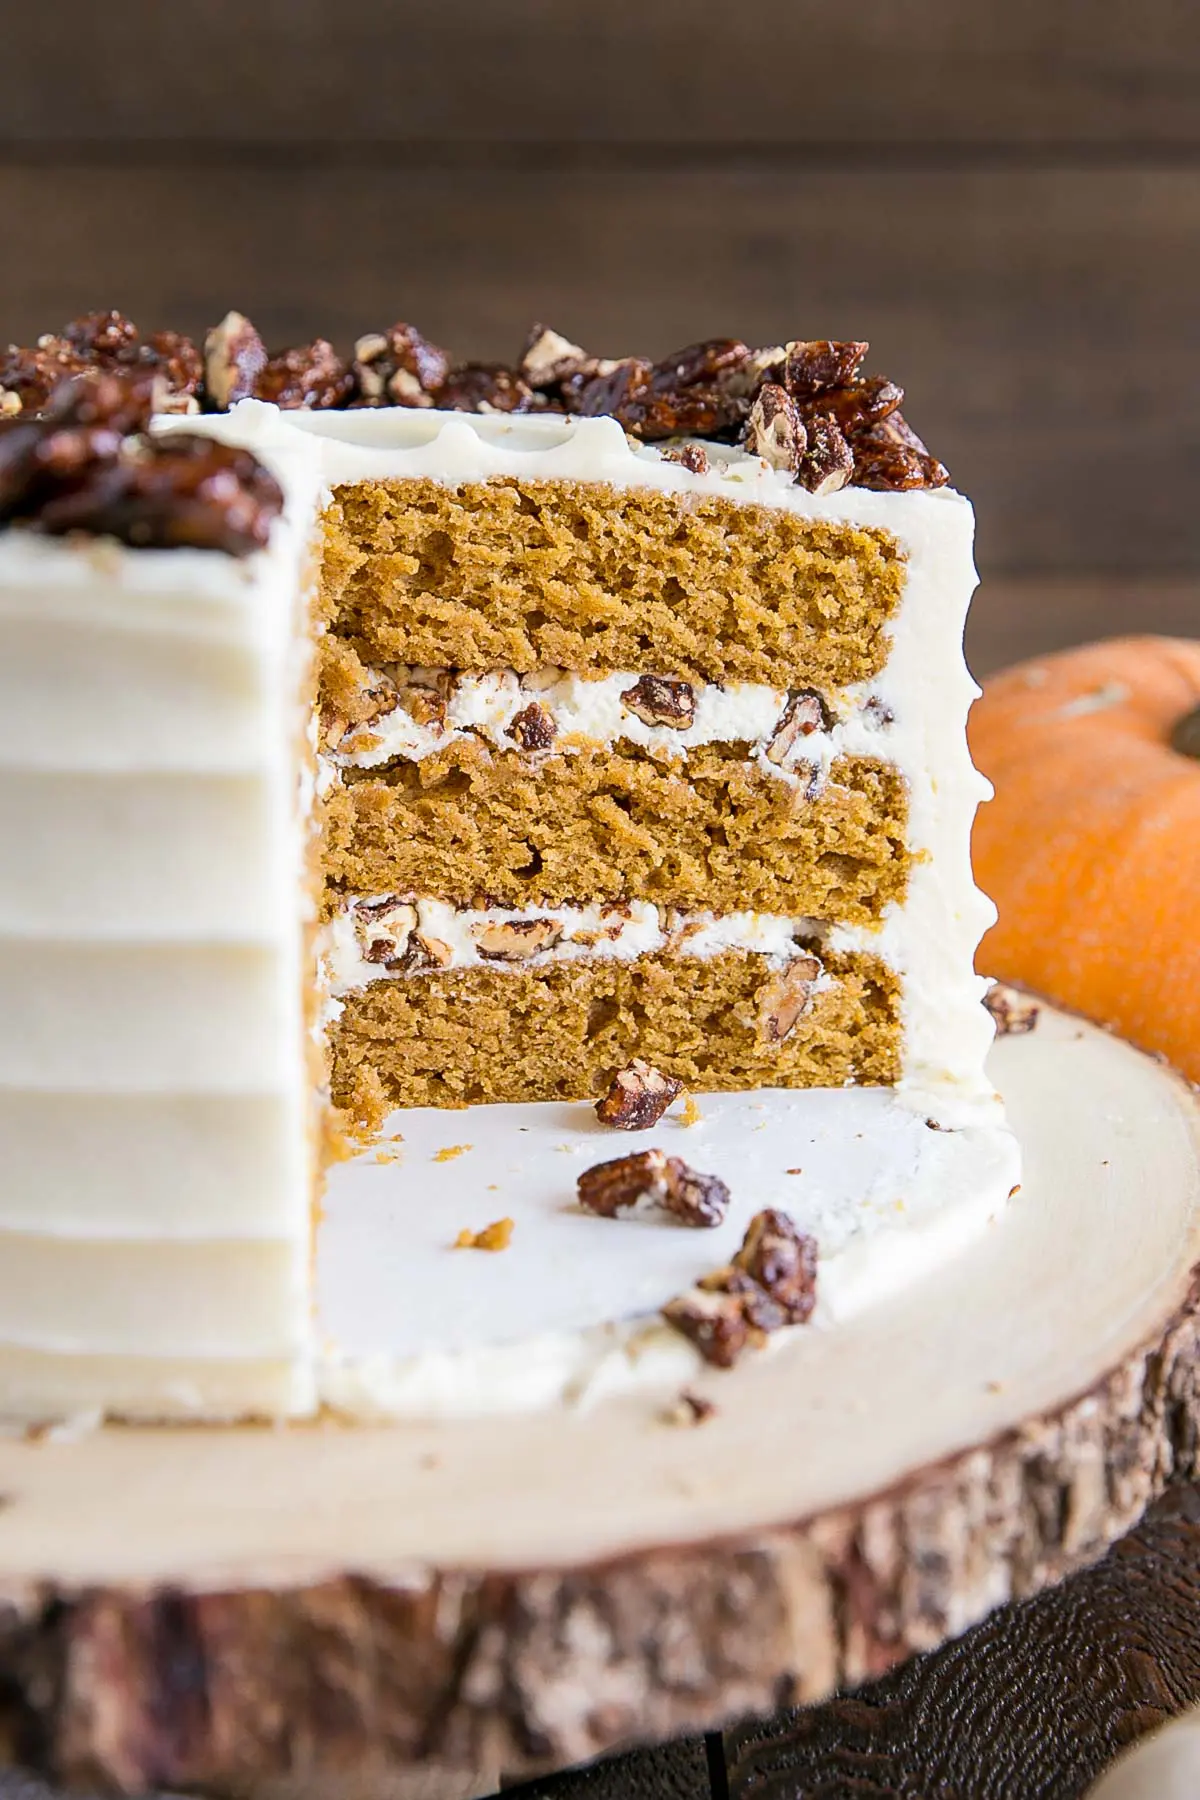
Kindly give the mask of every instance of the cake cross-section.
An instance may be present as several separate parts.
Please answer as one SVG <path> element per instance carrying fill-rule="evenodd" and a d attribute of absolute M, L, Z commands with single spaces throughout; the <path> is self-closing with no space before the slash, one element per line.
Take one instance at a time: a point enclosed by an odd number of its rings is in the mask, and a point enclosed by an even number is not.
<path fill-rule="evenodd" d="M 971 509 L 900 416 L 900 389 L 862 371 L 865 344 L 804 341 L 759 351 L 726 339 L 661 360 L 603 360 L 538 327 L 515 367 L 457 365 L 405 325 L 362 339 L 352 360 L 320 345 L 271 357 L 239 314 L 210 334 L 205 361 L 169 333 L 151 341 L 101 314 L 0 363 L 0 810 L 14 854 L 0 876 L 0 1410 L 41 1417 L 90 1408 L 136 1418 L 304 1415 L 321 1402 L 326 1344 L 315 1302 L 324 1181 L 339 1142 L 402 1144 L 406 1119 L 484 1107 L 491 1131 L 528 1131 L 529 1108 L 594 1108 L 622 1070 L 648 1067 L 676 1096 L 884 1088 L 910 1116 L 964 1132 L 1000 1129 L 1002 1114 L 983 1067 L 992 1029 L 971 958 L 991 914 L 970 876 L 969 827 L 985 785 L 968 760 L 962 628 L 974 582 Z M 521 1222 L 501 1258 L 455 1260 L 478 1283 L 520 1252 Z"/>

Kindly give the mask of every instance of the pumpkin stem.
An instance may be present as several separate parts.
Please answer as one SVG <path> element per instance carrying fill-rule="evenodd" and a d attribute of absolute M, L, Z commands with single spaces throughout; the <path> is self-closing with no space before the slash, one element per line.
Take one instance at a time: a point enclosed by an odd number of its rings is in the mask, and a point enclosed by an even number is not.
<path fill-rule="evenodd" d="M 1171 747 L 1179 754 L 1200 760 L 1200 706 L 1197 706 L 1180 718 L 1173 728 L 1170 739 Z"/>

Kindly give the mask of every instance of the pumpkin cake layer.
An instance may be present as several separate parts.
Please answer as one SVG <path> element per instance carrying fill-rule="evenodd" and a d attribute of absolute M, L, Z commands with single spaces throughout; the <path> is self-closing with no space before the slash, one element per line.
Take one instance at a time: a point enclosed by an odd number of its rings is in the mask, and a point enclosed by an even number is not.
<path fill-rule="evenodd" d="M 365 661 L 470 669 L 510 668 L 522 673 L 546 664 L 577 671 L 651 667 L 684 679 L 751 681 L 838 687 L 876 675 L 888 658 L 887 626 L 897 610 L 904 578 L 904 557 L 894 536 L 876 528 L 809 517 L 696 492 L 663 493 L 576 480 L 571 482 L 501 477 L 449 487 L 433 479 L 363 481 L 337 487 L 325 514 L 321 609 L 330 630 L 353 645 Z"/>
<path fill-rule="evenodd" d="M 701 745 L 682 759 L 653 758 L 627 742 L 547 759 L 494 750 L 469 738 L 415 762 L 395 762 L 385 773 L 348 771 L 326 799 L 323 853 L 331 907 L 342 893 L 416 892 L 463 904 L 484 893 L 500 904 L 557 903 L 580 897 L 615 901 L 628 894 L 689 908 L 728 911 L 747 909 L 870 924 L 904 894 L 910 858 L 906 843 L 907 789 L 898 771 L 875 759 L 839 758 L 819 792 L 764 772 L 746 759 L 745 745 Z"/>
<path fill-rule="evenodd" d="M 881 960 L 867 954 L 823 955 L 827 984 L 818 986 L 801 1015 L 780 1040 L 769 1025 L 782 996 L 782 972 L 771 959 L 732 951 L 706 959 L 663 953 L 636 959 L 549 964 L 532 971 L 478 967 L 378 982 L 345 998 L 330 1031 L 334 1101 L 361 1120 L 377 1124 L 392 1106 L 447 1106 L 585 1098 L 605 1090 L 614 1071 L 638 1054 L 696 1089 L 727 1090 L 764 1086 L 813 1087 L 893 1083 L 900 1069 L 899 981 Z"/>

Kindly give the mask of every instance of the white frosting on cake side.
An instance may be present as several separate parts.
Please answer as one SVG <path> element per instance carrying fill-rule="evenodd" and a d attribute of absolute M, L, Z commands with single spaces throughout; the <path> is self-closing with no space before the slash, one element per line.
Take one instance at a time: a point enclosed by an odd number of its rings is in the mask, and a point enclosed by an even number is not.
<path fill-rule="evenodd" d="M 297 624 L 301 575 L 319 482 L 315 457 L 302 444 L 279 462 L 290 504 L 267 553 L 244 560 L 195 551 L 131 551 L 101 540 L 52 541 L 15 528 L 0 536 L 0 824 L 8 848 L 0 872 L 0 1411 L 35 1417 L 104 1405 L 152 1416 L 306 1412 L 315 1402 L 310 1306 L 311 1105 L 302 1008 L 304 827 L 296 773 L 303 646 Z"/>
<path fill-rule="evenodd" d="M 828 939 L 881 950 L 904 977 L 905 1075 L 893 1109 L 984 1128 L 1000 1114 L 982 1065 L 990 1032 L 970 958 L 991 913 L 969 878 L 969 826 L 984 785 L 969 765 L 963 727 L 973 688 L 961 658 L 961 628 L 973 582 L 970 506 L 950 491 L 811 497 L 755 458 L 713 449 L 702 477 L 629 440 L 611 420 L 476 418 L 409 411 L 288 416 L 251 401 L 224 417 L 161 422 L 249 446 L 277 471 L 288 501 L 268 552 L 240 562 L 212 553 L 133 551 L 102 542 L 49 542 L 17 529 L 0 536 L 0 823 L 11 851 L 0 870 L 0 1411 L 35 1416 L 106 1406 L 140 1417 L 305 1412 L 317 1398 L 310 1305 L 308 1087 L 301 1005 L 303 794 L 298 792 L 299 682 L 296 599 L 320 497 L 341 480 L 412 475 L 449 482 L 515 473 L 728 497 L 891 530 L 907 550 L 907 578 L 887 668 L 871 688 L 894 714 L 888 754 L 909 780 L 912 847 L 930 858 L 915 869 L 908 898 L 876 932 Z M 977 1211 L 989 1157 L 933 1189 L 950 1215 Z M 471 1138 L 470 1113 L 453 1115 L 452 1137 Z M 418 1405 L 422 1376 L 410 1377 L 405 1405 Z M 442 1368 L 428 1383 L 478 1379 Z M 879 1238 L 878 1269 L 896 1256 Z"/>

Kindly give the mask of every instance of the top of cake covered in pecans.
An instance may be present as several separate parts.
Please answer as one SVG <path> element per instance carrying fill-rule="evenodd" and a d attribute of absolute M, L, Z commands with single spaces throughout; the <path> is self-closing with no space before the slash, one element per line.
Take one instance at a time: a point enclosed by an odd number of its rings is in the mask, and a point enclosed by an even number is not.
<path fill-rule="evenodd" d="M 643 443 L 691 439 L 742 446 L 817 494 L 851 485 L 887 491 L 944 486 L 950 477 L 900 415 L 903 391 L 887 378 L 863 374 L 866 341 L 797 340 L 757 350 L 736 339 L 710 339 L 659 359 L 598 357 L 545 326 L 535 324 L 514 364 L 457 362 L 403 321 L 358 338 L 352 357 L 342 358 L 326 340 L 270 352 L 250 320 L 233 311 L 207 333 L 203 350 L 173 331 L 144 337 L 118 312 L 88 314 L 27 348 L 12 346 L 0 356 L 0 418 L 43 411 L 64 377 L 98 372 L 151 377 L 155 411 L 221 411 L 244 398 L 258 398 L 288 408 L 432 407 L 475 413 L 550 413 L 612 417 Z M 673 455 L 688 468 L 699 469 L 701 451 L 691 448 Z"/>

